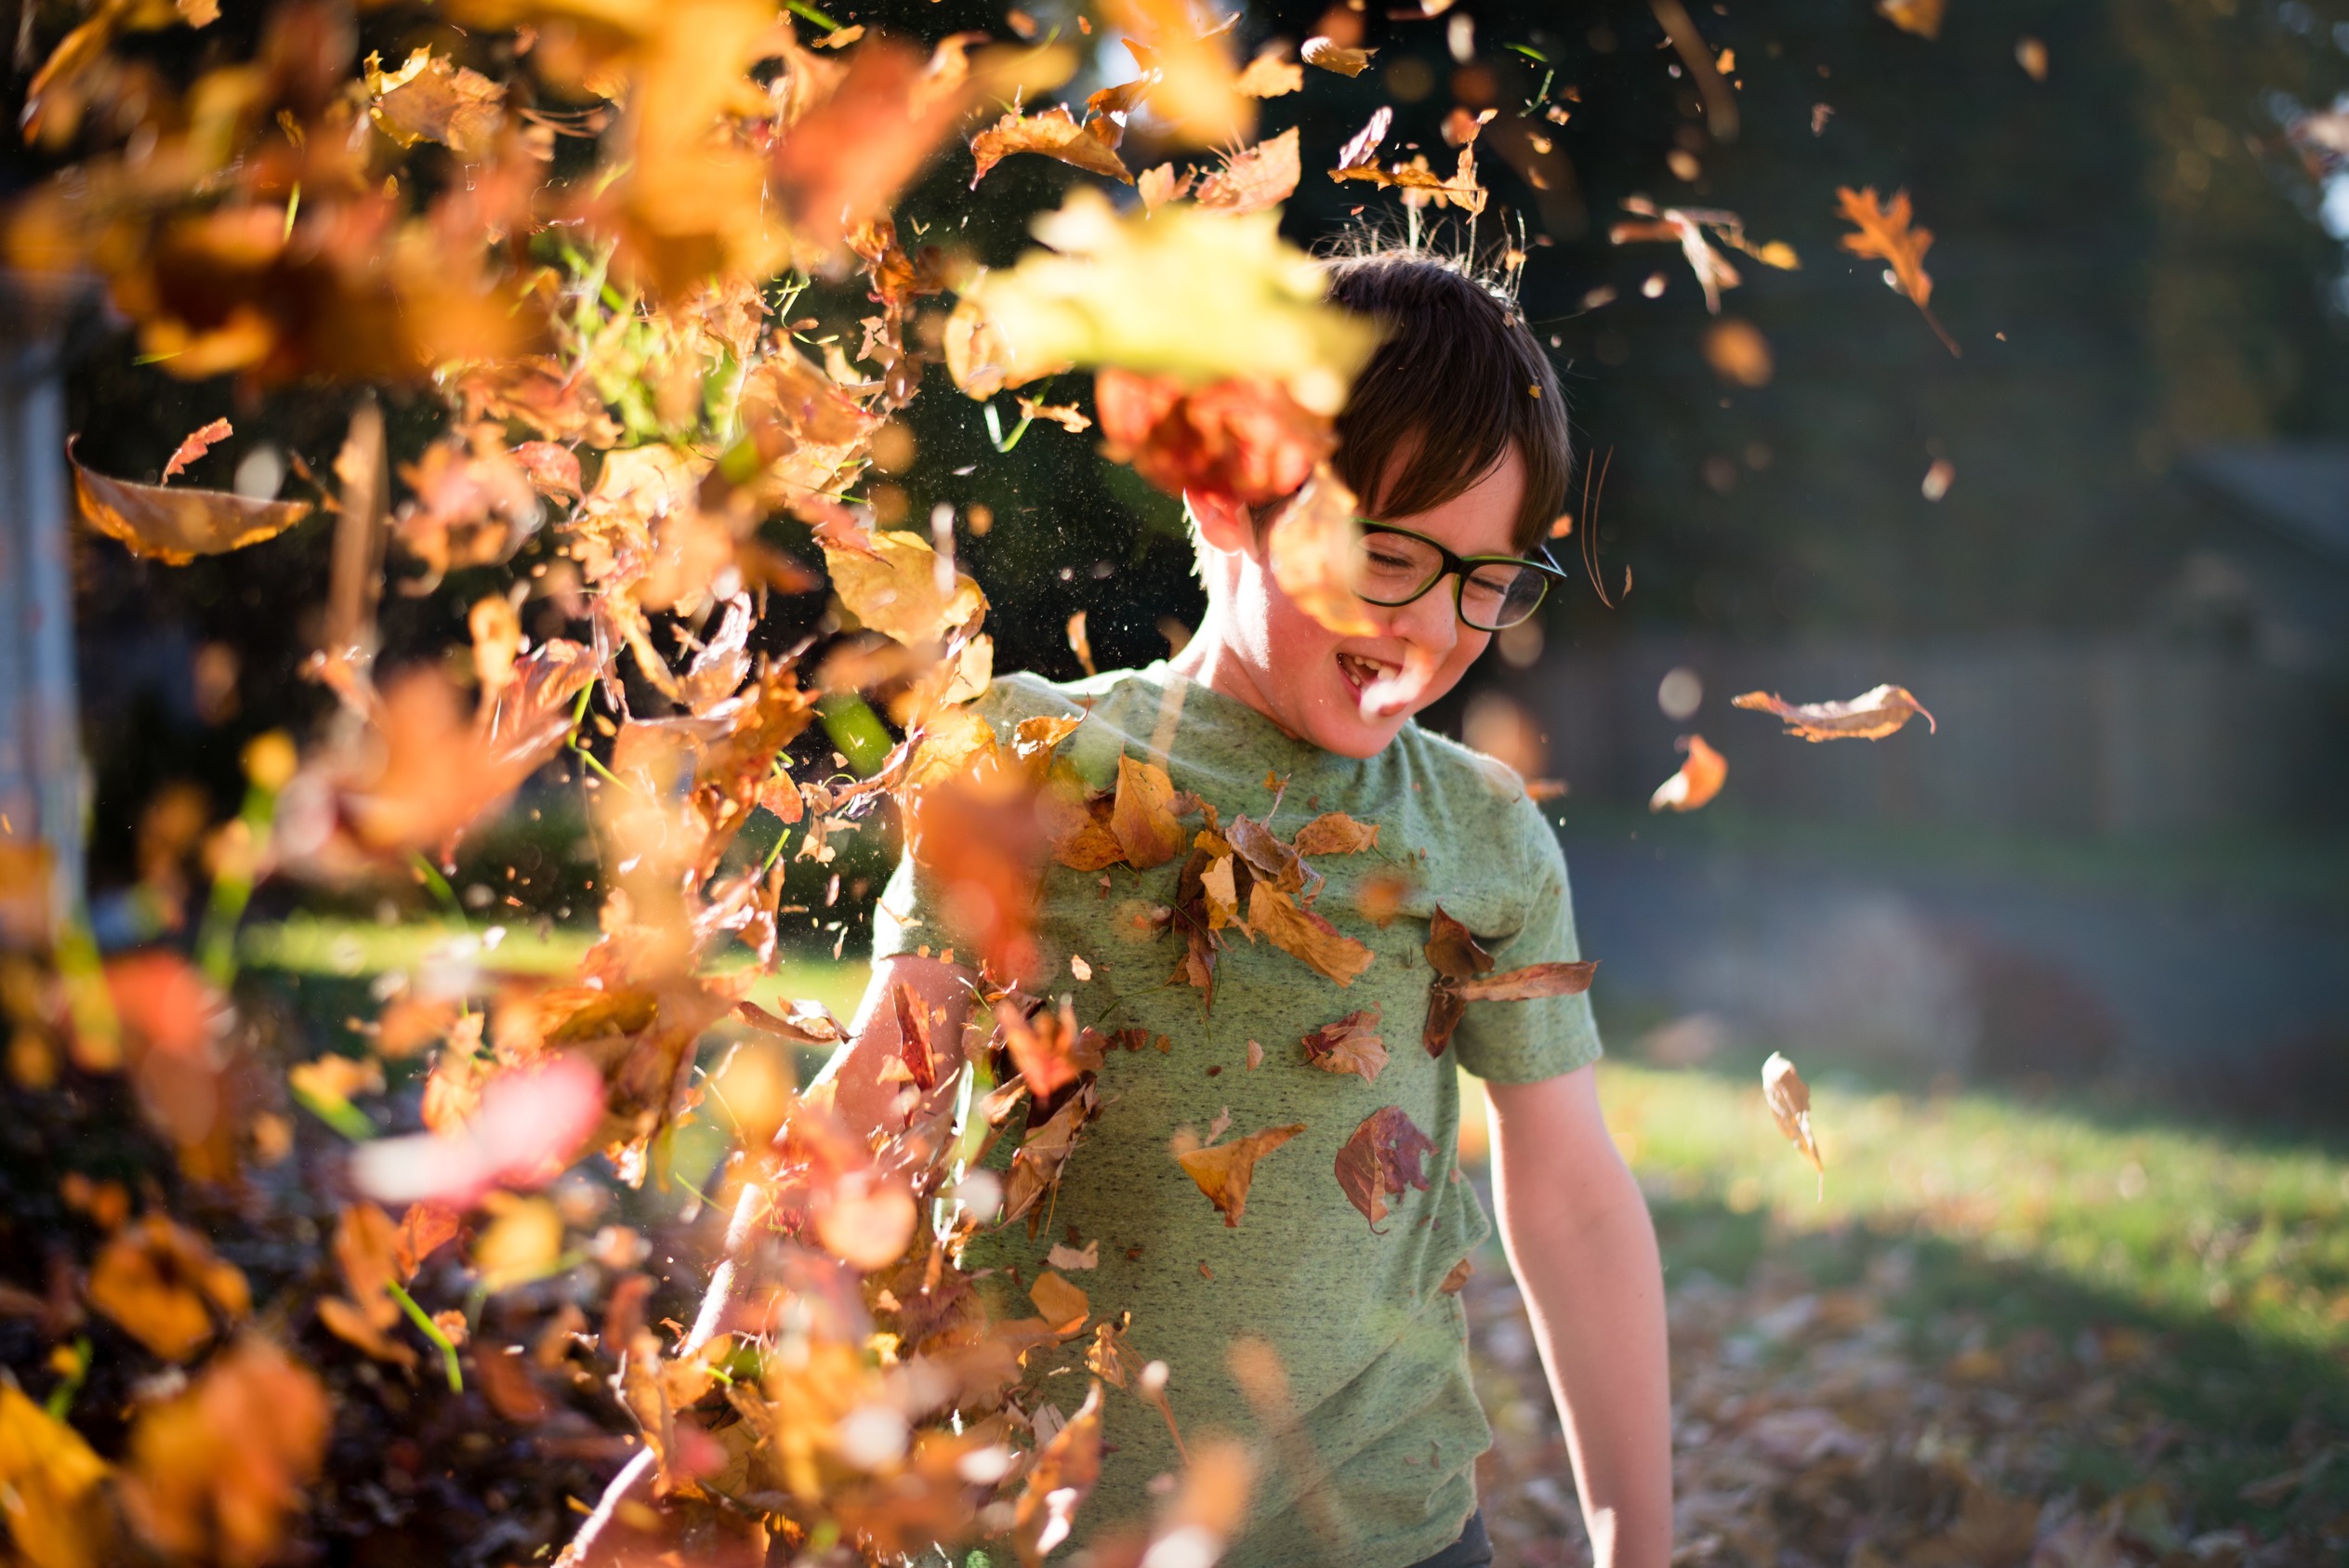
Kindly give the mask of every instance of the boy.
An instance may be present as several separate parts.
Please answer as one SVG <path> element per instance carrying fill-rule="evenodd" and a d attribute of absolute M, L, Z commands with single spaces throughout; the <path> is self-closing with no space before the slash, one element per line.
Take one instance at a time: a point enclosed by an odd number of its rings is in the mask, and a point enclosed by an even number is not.
<path fill-rule="evenodd" d="M 1386 253 L 1333 263 L 1331 298 L 1388 328 L 1339 423 L 1337 467 L 1368 518 L 1359 577 L 1377 635 L 1332 634 L 1281 591 L 1264 545 L 1277 511 L 1189 496 L 1209 608 L 1199 631 L 1175 660 L 1059 687 L 1024 675 L 1000 679 L 976 705 L 1001 731 L 1033 715 L 1087 715 L 1061 751 L 1096 788 L 1115 780 L 1119 755 L 1159 762 L 1229 826 L 1243 814 L 1284 837 L 1325 812 L 1379 827 L 1375 846 L 1311 859 L 1326 882 L 1310 906 L 1367 952 L 1367 965 L 1342 985 L 1273 943 L 1226 929 L 1210 992 L 1168 980 L 1184 942 L 1149 915 L 1175 903 L 1181 856 L 1150 871 L 1047 869 L 1036 916 L 1050 995 L 1072 994 L 1080 1021 L 1153 1042 L 1110 1052 L 1098 1075 L 1099 1106 L 1034 1238 L 1021 1223 L 981 1234 L 966 1256 L 1016 1317 L 1056 1242 L 1094 1249 L 1098 1267 L 1072 1273 L 1100 1320 L 1129 1313 L 1133 1356 L 1168 1364 L 1167 1404 L 1186 1440 L 1217 1431 L 1263 1440 L 1253 1512 L 1224 1561 L 1247 1568 L 1310 1562 L 1457 1568 L 1492 1561 L 1475 1509 L 1473 1462 L 1491 1439 L 1470 1383 L 1458 1268 L 1489 1231 L 1474 1193 L 1455 1170 L 1460 1065 L 1486 1083 L 1501 1232 L 1558 1402 L 1599 1563 L 1661 1568 L 1669 1551 L 1669 1406 L 1659 1261 L 1643 1200 L 1603 1128 L 1591 1081 L 1599 1046 L 1583 995 L 1468 1004 L 1443 1056 L 1421 1048 L 1433 973 L 1423 952 L 1439 905 L 1491 951 L 1497 969 L 1578 957 L 1562 855 L 1545 820 L 1509 771 L 1416 727 L 1408 715 L 1453 687 L 1499 627 L 1531 613 L 1555 568 L 1511 562 L 1532 549 L 1565 500 L 1569 434 L 1554 372 L 1510 306 L 1456 268 L 1414 253 Z M 902 982 L 944 1015 L 931 1038 L 953 1064 L 972 973 L 942 960 L 957 935 L 936 889 L 909 858 L 880 902 L 872 982 L 851 1043 L 827 1071 L 851 1125 L 878 1126 L 903 1087 L 882 1070 L 899 1049 L 891 988 Z M 1152 1479 L 1181 1468 L 1167 1422 L 1143 1400 L 1110 1390 L 1102 1477 L 1075 1535 L 1149 1514 Z M 1234 1221 L 1170 1151 L 1286 1129 L 1263 1150 Z M 1399 1170 L 1349 1179 L 1343 1152 L 1389 1107 L 1408 1119 Z M 1385 1061 L 1317 1071 L 1303 1036 L 1347 1019 L 1383 1036 Z M 1086 1388 L 1078 1344 L 1036 1396 L 1072 1410 Z M 1432 665 L 1434 677 L 1390 711 L 1379 681 Z"/>

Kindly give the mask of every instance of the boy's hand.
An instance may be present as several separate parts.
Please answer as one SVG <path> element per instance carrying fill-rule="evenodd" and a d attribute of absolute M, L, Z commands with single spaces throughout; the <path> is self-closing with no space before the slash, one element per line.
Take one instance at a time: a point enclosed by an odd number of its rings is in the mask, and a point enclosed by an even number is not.
<path fill-rule="evenodd" d="M 1643 1195 L 1608 1134 L 1599 1107 L 1593 1068 L 1524 1086 L 1489 1083 L 1495 1192 L 1502 1238 L 1520 1285 L 1565 1432 L 1598 1568 L 1664 1568 L 1670 1557 L 1672 1528 L 1671 1425 L 1663 1288 L 1655 1234 Z"/>

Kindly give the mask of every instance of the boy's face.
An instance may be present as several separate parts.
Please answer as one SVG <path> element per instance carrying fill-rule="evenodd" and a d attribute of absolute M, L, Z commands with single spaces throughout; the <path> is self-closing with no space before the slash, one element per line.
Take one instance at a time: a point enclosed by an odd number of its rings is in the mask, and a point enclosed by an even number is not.
<path fill-rule="evenodd" d="M 1332 633 L 1281 590 L 1271 571 L 1265 538 L 1244 509 L 1200 503 L 1192 502 L 1205 543 L 1210 611 L 1206 624 L 1176 665 L 1210 688 L 1251 704 L 1290 733 L 1339 755 L 1366 758 L 1384 748 L 1409 717 L 1448 692 L 1490 641 L 1491 634 L 1468 627 L 1456 613 L 1456 579 L 1449 576 L 1408 606 L 1364 608 L 1380 629 L 1368 637 Z M 1513 554 L 1511 534 L 1525 484 L 1522 463 L 1512 444 L 1498 466 L 1465 493 L 1427 512 L 1383 520 L 1438 539 L 1460 556 Z M 1365 705 L 1365 693 L 1376 681 L 1422 668 L 1431 672 L 1425 682 L 1391 708 Z"/>

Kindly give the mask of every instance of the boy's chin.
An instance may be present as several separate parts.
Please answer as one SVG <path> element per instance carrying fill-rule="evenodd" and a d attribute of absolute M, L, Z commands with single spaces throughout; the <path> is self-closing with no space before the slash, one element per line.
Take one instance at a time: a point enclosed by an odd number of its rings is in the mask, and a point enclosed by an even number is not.
<path fill-rule="evenodd" d="M 1342 698 L 1318 705 L 1310 718 L 1304 738 L 1326 751 L 1357 759 L 1368 758 L 1387 747 L 1410 715 L 1407 711 L 1376 717 L 1366 714 L 1352 703 Z"/>

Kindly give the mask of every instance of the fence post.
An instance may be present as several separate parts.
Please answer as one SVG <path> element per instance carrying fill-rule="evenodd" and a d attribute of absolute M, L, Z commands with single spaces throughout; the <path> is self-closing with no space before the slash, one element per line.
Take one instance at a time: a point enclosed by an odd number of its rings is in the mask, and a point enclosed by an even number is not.
<path fill-rule="evenodd" d="M 17 274 L 0 272 L 0 811 L 8 821 L 0 845 L 20 866 L 45 874 L 46 891 L 21 888 L 11 901 L 32 930 L 5 934 L 43 942 L 64 929 L 80 907 L 84 888 L 84 828 L 87 786 L 79 741 L 71 563 L 72 503 L 66 472 L 63 352 L 68 330 L 83 295 L 77 287 L 43 287 Z"/>

